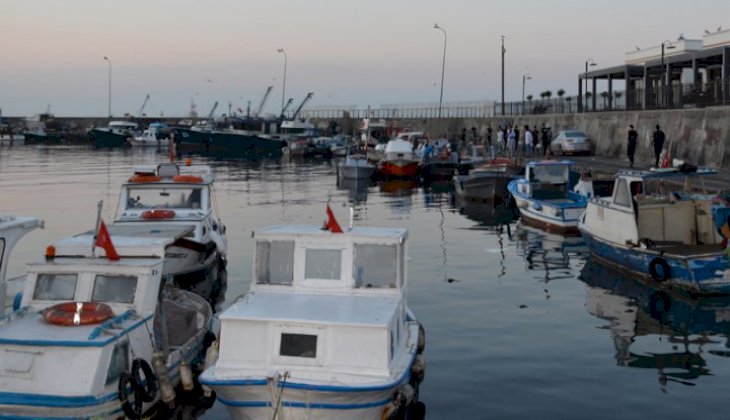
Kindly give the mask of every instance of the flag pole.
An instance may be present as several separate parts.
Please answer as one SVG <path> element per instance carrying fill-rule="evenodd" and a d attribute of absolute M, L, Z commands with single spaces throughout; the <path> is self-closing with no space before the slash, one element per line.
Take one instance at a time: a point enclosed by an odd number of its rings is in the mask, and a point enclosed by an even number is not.
<path fill-rule="evenodd" d="M 95 253 L 96 241 L 100 225 L 101 219 L 101 215 L 103 204 L 103 200 L 100 200 L 97 204 L 98 209 L 97 212 L 97 216 L 94 233 L 92 240 L 91 249 L 91 256 L 95 258 Z"/>

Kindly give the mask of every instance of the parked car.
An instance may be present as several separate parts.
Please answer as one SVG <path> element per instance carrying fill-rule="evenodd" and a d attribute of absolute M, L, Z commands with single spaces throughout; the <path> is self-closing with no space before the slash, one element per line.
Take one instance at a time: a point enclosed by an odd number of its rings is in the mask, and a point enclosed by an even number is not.
<path fill-rule="evenodd" d="M 588 136 L 582 132 L 574 130 L 564 130 L 559 132 L 557 136 L 551 141 L 550 146 L 551 150 L 554 155 L 577 154 L 584 154 L 589 155 L 591 152 L 591 144 Z"/>

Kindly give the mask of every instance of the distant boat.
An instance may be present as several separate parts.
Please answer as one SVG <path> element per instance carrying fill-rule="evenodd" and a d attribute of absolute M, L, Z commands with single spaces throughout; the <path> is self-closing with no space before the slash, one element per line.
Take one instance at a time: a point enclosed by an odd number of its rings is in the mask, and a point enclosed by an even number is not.
<path fill-rule="evenodd" d="M 164 132 L 167 127 L 165 124 L 159 123 L 153 123 L 149 125 L 148 129 L 144 130 L 141 134 L 136 136 L 127 138 L 127 140 L 132 146 L 145 147 L 151 147 L 168 148 L 170 140 L 168 134 Z"/>
<path fill-rule="evenodd" d="M 502 203 L 509 196 L 507 186 L 514 176 L 518 175 L 519 171 L 508 159 L 496 159 L 477 167 L 471 169 L 467 175 L 453 175 L 454 192 L 458 198 L 469 201 Z"/>
<path fill-rule="evenodd" d="M 217 129 L 210 126 L 198 126 L 190 128 L 175 128 L 175 143 L 179 153 L 184 154 L 188 153 L 219 157 L 250 157 L 263 156 L 282 153 L 282 149 L 288 145 L 285 140 L 247 130 L 241 130 L 232 128 L 222 129 Z"/>
<path fill-rule="evenodd" d="M 110 121 L 107 127 L 92 129 L 90 133 L 95 148 L 115 148 L 125 146 L 129 144 L 127 139 L 131 137 L 132 138 L 138 134 L 138 127 L 137 123 L 126 121 Z"/>
<path fill-rule="evenodd" d="M 386 178 L 408 178 L 412 179 L 418 176 L 419 163 L 415 156 L 412 143 L 401 139 L 394 139 L 388 141 L 385 147 L 384 156 L 380 162 L 378 168 L 380 175 Z"/>
<path fill-rule="evenodd" d="M 65 134 L 57 122 L 52 114 L 44 113 L 46 114 L 38 114 L 32 117 L 24 119 L 26 130 L 21 132 L 24 138 L 24 144 L 31 145 L 57 145 L 65 143 Z"/>
<path fill-rule="evenodd" d="M 344 161 L 338 164 L 338 174 L 341 179 L 370 179 L 373 175 L 376 169 L 375 165 L 369 162 L 367 156 L 362 154 L 353 154 L 351 155 L 347 155 Z"/>

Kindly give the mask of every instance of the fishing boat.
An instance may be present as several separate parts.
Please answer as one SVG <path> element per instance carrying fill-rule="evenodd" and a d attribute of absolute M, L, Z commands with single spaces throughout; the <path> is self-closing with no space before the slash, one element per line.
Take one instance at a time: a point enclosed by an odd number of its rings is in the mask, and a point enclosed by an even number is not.
<path fill-rule="evenodd" d="M 617 172 L 612 197 L 595 197 L 589 201 L 584 215 L 580 221 L 579 228 L 595 257 L 601 261 L 628 271 L 637 276 L 667 286 L 675 286 L 702 293 L 730 293 L 730 275 L 726 252 L 722 244 L 721 228 L 727 223 L 728 208 L 725 203 L 716 201 L 717 195 L 693 192 L 692 181 L 718 175 L 716 170 L 701 168 L 688 172 L 675 169 L 648 171 L 623 171 Z"/>
<path fill-rule="evenodd" d="M 252 157 L 281 154 L 283 148 L 287 146 L 287 142 L 282 139 L 250 131 L 233 128 L 227 128 L 219 129 L 205 126 L 188 128 L 179 128 L 175 130 L 175 141 L 178 151 L 183 154 L 197 154 L 224 158 L 233 157 Z"/>
<path fill-rule="evenodd" d="M 417 402 L 419 382 L 424 378 L 425 362 L 422 352 L 425 345 L 424 331 L 406 304 L 406 255 L 407 229 L 356 227 L 343 233 L 331 216 L 327 230 L 319 226 L 274 226 L 255 231 L 255 279 L 249 292 L 221 314 L 219 357 L 200 377 L 201 383 L 215 390 L 219 402 L 225 405 L 234 419 L 308 418 L 327 419 L 386 419 L 409 410 L 426 410 Z"/>
<path fill-rule="evenodd" d="M 0 409 L 3 418 L 24 419 L 47 418 L 139 418 L 162 414 L 159 410 L 187 399 L 205 398 L 196 393 L 196 369 L 213 337 L 211 329 L 212 309 L 205 299 L 166 283 L 163 277 L 167 246 L 178 239 L 164 234 L 126 238 L 108 234 L 102 222 L 95 243 L 93 236 L 85 238 L 82 251 L 77 237 L 58 242 L 48 247 L 44 258 L 27 266 L 24 293 L 14 300 L 13 310 L 0 319 Z M 106 257 L 96 256 L 95 245 L 105 248 Z"/>
<path fill-rule="evenodd" d="M 208 298 L 214 308 L 225 290 L 227 281 L 225 275 L 227 248 L 226 228 L 214 210 L 214 174 L 208 165 L 180 165 L 173 163 L 164 163 L 156 165 L 136 166 L 133 175 L 122 185 L 115 221 L 108 229 L 119 234 L 143 234 L 164 228 L 177 229 L 176 240 L 171 246 L 165 262 L 165 274 L 173 277 L 174 283 L 185 289 L 193 290 Z M 206 281 L 201 283 L 201 272 Z M 203 286 L 207 291 L 197 290 Z"/>
<path fill-rule="evenodd" d="M 121 147 L 129 144 L 127 138 L 134 137 L 138 134 L 138 127 L 137 123 L 126 121 L 110 121 L 106 127 L 92 129 L 90 133 L 95 148 L 110 148 Z"/>
<path fill-rule="evenodd" d="M 369 162 L 367 156 L 363 154 L 350 154 L 348 153 L 344 161 L 340 162 L 338 165 L 338 175 L 341 180 L 346 179 L 358 179 L 363 180 L 370 179 L 374 174 L 376 169 L 375 165 Z"/>
<path fill-rule="evenodd" d="M 17 243 L 23 236 L 35 229 L 43 226 L 43 222 L 36 218 L 5 215 L 0 215 L 0 314 L 4 313 L 8 299 L 12 299 L 15 295 L 14 291 L 19 291 L 20 287 L 14 288 L 8 285 L 7 272 L 10 254 Z M 11 284 L 20 283 L 16 278 Z"/>
<path fill-rule="evenodd" d="M 57 145 L 65 143 L 65 131 L 58 122 L 53 114 L 47 113 L 35 115 L 24 120 L 25 129 L 21 133 L 24 139 L 24 144 L 31 145 Z"/>
<path fill-rule="evenodd" d="M 167 133 L 165 133 L 167 126 L 162 123 L 151 123 L 148 128 L 144 130 L 141 134 L 133 137 L 128 137 L 127 140 L 132 146 L 143 147 L 149 147 L 168 148 L 170 140 Z"/>
<path fill-rule="evenodd" d="M 560 161 L 545 160 L 543 161 L 531 161 L 526 164 L 524 177 L 510 181 L 507 188 L 520 211 L 520 217 L 524 223 L 540 228 L 552 233 L 569 234 L 578 234 L 578 220 L 587 205 L 587 196 L 569 190 L 570 170 L 574 163 L 564 160 Z"/>
<path fill-rule="evenodd" d="M 509 199 L 509 195 L 507 188 L 508 183 L 519 173 L 519 169 L 512 165 L 510 160 L 506 158 L 498 158 L 471 169 L 466 175 L 453 175 L 454 192 L 457 198 L 462 200 L 480 202 L 494 202 L 496 205 Z"/>
<path fill-rule="evenodd" d="M 407 141 L 396 138 L 388 141 L 385 147 L 384 155 L 383 159 L 379 162 L 378 170 L 381 176 L 385 178 L 415 178 L 418 176 L 419 162 L 413 151 L 413 144 Z"/>

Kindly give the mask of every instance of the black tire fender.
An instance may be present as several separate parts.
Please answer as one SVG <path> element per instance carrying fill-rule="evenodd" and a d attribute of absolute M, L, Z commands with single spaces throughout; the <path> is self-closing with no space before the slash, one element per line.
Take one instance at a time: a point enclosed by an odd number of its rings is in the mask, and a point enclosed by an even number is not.
<path fill-rule="evenodd" d="M 156 377 L 149 363 L 142 359 L 138 358 L 133 360 L 131 373 L 133 378 L 135 379 L 139 388 L 138 394 L 142 401 L 146 402 L 150 402 L 154 400 L 157 394 L 157 382 Z M 140 374 L 140 373 L 144 376 L 144 381 Z"/>
<path fill-rule="evenodd" d="M 143 407 L 143 401 L 139 392 L 141 386 L 137 380 L 127 371 L 123 371 L 120 376 L 118 384 L 118 398 L 121 403 L 122 410 L 127 418 L 134 420 L 141 419 Z M 128 385 L 131 389 L 131 393 L 134 397 L 133 401 L 129 401 L 129 395 L 127 391 Z"/>
<path fill-rule="evenodd" d="M 664 259 L 660 257 L 655 257 L 649 264 L 649 272 L 652 278 L 653 279 L 658 282 L 663 282 L 671 277 L 671 269 L 668 263 Z M 661 272 L 656 268 L 661 267 Z"/>

